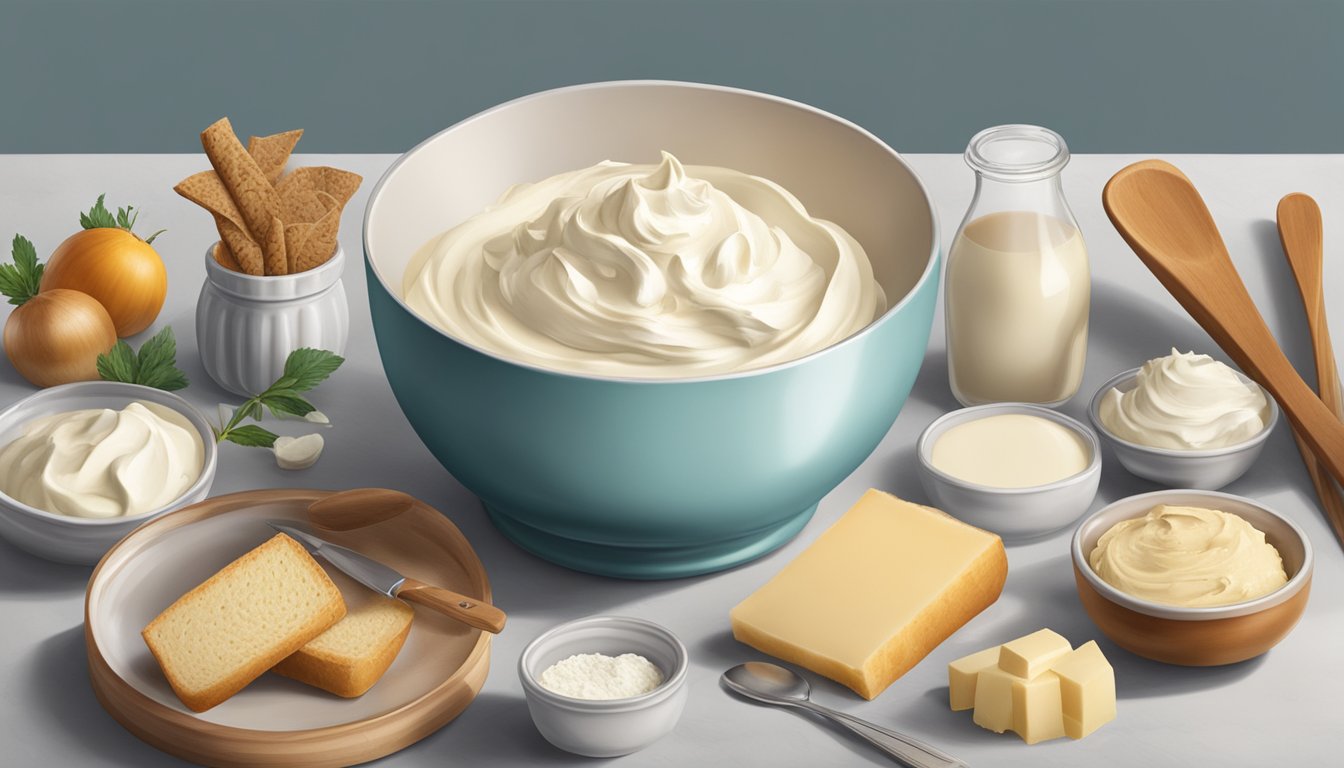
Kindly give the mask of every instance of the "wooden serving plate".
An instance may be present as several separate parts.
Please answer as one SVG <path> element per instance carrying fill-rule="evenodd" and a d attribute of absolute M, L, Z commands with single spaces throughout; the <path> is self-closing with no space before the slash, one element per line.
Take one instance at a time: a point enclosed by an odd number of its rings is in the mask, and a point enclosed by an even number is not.
<path fill-rule="evenodd" d="M 213 766 L 287 765 L 297 768 L 332 768 L 366 762 L 400 750 L 444 726 L 462 712 L 480 691 L 488 672 L 490 635 L 418 607 L 407 643 L 383 678 L 361 698 L 344 699 L 268 672 L 232 698 L 205 713 L 191 713 L 175 696 L 143 641 L 139 631 L 176 598 L 273 534 L 265 519 L 306 520 L 307 505 L 331 491 L 288 489 L 244 492 L 217 497 L 168 513 L 139 527 L 110 550 L 94 570 L 85 595 L 85 636 L 93 691 L 106 710 L 134 735 L 162 750 L 191 761 Z M 438 511 L 418 500 L 412 508 L 394 519 L 352 531 L 324 532 L 320 535 L 382 561 L 409 576 L 487 601 L 492 597 L 484 568 L 460 530 Z M 343 577 L 336 580 L 350 600 L 363 599 L 362 587 Z"/>

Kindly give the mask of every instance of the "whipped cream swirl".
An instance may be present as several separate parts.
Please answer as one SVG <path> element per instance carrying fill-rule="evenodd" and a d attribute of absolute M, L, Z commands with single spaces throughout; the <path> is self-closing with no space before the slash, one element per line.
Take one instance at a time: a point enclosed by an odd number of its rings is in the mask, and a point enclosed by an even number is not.
<path fill-rule="evenodd" d="M 108 518 L 140 514 L 171 504 L 196 482 L 204 466 L 204 439 L 187 418 L 169 407 L 137 400 L 120 411 L 100 408 L 63 412 L 34 419 L 23 426 L 23 434 L 0 450 L 0 491 L 29 506 L 62 515 L 91 518 Z"/>
<path fill-rule="evenodd" d="M 761 367 L 802 357 L 853 335 L 886 309 L 886 300 L 861 245 L 836 224 L 810 217 L 796 197 L 770 180 L 711 165 L 686 167 L 665 152 L 658 165 L 637 165 L 609 162 L 510 189 L 495 205 L 430 241 L 413 258 L 405 276 L 405 301 L 422 317 L 457 338 L 510 359 L 567 372 L 648 378 L 709 375 Z"/>
<path fill-rule="evenodd" d="M 1231 446 L 1251 439 L 1265 428 L 1268 416 L 1268 400 L 1259 386 L 1245 381 L 1230 367 L 1206 355 L 1179 352 L 1173 348 L 1171 355 L 1148 361 L 1139 371 L 1134 389 L 1125 393 L 1116 388 L 1107 392 L 1099 407 L 1100 420 L 1114 435 L 1130 442 L 1152 447 L 1182 450 L 1204 450 Z"/>
<path fill-rule="evenodd" d="M 1130 595 L 1155 602 L 1186 607 L 1218 606 L 1245 601 L 1273 592 L 1288 581 L 1280 553 L 1266 539 L 1266 535 L 1237 514 L 1197 507 L 1162 505 L 1151 509 L 1145 516 L 1119 522 L 1101 536 L 1089 557 L 1089 564 L 1105 582 Z"/>

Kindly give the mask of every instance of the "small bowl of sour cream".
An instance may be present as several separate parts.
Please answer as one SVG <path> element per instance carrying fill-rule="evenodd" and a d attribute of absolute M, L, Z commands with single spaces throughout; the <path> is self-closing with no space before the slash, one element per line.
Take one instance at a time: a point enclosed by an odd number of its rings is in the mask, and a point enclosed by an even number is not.
<path fill-rule="evenodd" d="M 687 697 L 685 686 L 689 655 L 683 643 L 668 629 L 644 619 L 613 616 L 596 616 L 564 623 L 540 635 L 525 648 L 519 660 L 519 674 L 533 721 L 545 739 L 562 750 L 590 757 L 616 757 L 643 749 L 672 731 L 683 711 Z"/>
<path fill-rule="evenodd" d="M 218 454 L 210 425 L 201 413 L 176 394 L 144 386 L 116 382 L 88 381 L 46 388 L 0 411 L 0 536 L 34 555 L 60 562 L 88 565 L 95 564 L 112 545 L 147 519 L 206 498 L 213 482 Z"/>
<path fill-rule="evenodd" d="M 999 534 L 1006 540 L 1032 539 L 1058 531 L 1075 522 L 1090 507 L 1098 488 L 1101 471 L 1100 444 L 1094 432 L 1081 422 L 1043 406 L 1021 403 L 1000 403 L 970 407 L 951 412 L 933 421 L 920 436 L 916 449 L 922 486 L 932 502 L 941 509 L 973 525 Z"/>
<path fill-rule="evenodd" d="M 1171 488 L 1217 490 L 1242 476 L 1256 461 L 1279 418 L 1278 404 L 1252 379 L 1209 356 L 1172 350 L 1170 355 L 1148 361 L 1143 366 L 1119 373 L 1101 386 L 1089 405 L 1089 418 L 1122 466 L 1134 475 Z"/>

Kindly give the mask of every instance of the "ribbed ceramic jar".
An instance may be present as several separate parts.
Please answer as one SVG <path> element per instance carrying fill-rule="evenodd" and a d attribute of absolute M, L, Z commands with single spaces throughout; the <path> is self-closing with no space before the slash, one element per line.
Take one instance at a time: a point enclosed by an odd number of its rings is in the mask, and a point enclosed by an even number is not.
<path fill-rule="evenodd" d="M 285 276 L 256 276 L 239 273 L 221 266 L 212 258 L 213 244 L 205 253 L 206 277 L 197 306 L 196 329 L 199 352 L 206 373 L 226 390 L 248 397 L 264 390 L 281 376 L 286 358 L 295 348 L 312 347 L 344 354 L 349 334 L 348 306 L 341 278 L 346 258 L 340 246 L 330 260 L 313 269 Z"/>

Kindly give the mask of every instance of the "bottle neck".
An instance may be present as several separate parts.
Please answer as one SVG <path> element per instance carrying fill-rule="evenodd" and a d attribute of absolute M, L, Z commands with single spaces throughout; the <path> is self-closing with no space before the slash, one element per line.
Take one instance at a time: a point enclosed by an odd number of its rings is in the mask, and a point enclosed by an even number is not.
<path fill-rule="evenodd" d="M 1064 198 L 1059 174 L 1031 181 L 1019 182 L 1002 181 L 985 174 L 977 173 L 975 193 L 967 214 L 967 221 L 994 213 L 1014 211 L 1033 212 L 1050 216 L 1076 226 L 1076 222 Z"/>

